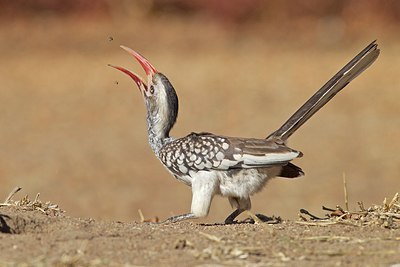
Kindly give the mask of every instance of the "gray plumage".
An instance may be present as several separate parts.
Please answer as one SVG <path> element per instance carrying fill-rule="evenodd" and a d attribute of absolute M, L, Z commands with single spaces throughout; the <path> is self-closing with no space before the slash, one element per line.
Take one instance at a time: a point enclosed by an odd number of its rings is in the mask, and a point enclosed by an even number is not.
<path fill-rule="evenodd" d="M 209 133 L 192 133 L 185 137 L 177 139 L 165 144 L 159 152 L 158 156 L 162 162 L 175 176 L 190 175 L 190 171 L 195 172 L 202 170 L 204 171 L 219 170 L 221 171 L 235 169 L 261 168 L 275 166 L 283 166 L 287 164 L 290 159 L 300 156 L 302 152 L 296 151 L 276 142 L 263 139 L 254 139 L 238 138 L 219 136 Z"/>

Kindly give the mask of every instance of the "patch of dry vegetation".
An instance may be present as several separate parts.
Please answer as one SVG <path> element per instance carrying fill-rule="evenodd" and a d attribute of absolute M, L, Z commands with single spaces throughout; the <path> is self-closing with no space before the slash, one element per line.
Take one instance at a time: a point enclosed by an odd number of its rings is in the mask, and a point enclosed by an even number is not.
<path fill-rule="evenodd" d="M 390 229 L 400 229 L 400 208 L 399 193 L 396 193 L 393 198 L 389 202 L 386 197 L 380 205 L 373 205 L 369 208 L 365 208 L 363 202 L 357 202 L 359 210 L 349 212 L 348 207 L 345 211 L 341 206 L 337 205 L 335 209 L 328 208 L 323 206 L 322 209 L 331 212 L 323 218 L 320 218 L 303 209 L 300 210 L 300 220 L 296 223 L 303 224 L 323 225 L 340 224 L 344 224 L 358 226 L 378 226 Z"/>
<path fill-rule="evenodd" d="M 0 203 L 0 207 L 5 206 L 11 206 L 19 208 L 26 211 L 39 211 L 47 215 L 54 216 L 61 216 L 65 211 L 61 210 L 57 204 L 51 203 L 50 201 L 42 202 L 39 198 L 41 193 L 37 193 L 37 194 L 34 200 L 31 200 L 27 194 L 19 200 L 13 200 L 13 196 L 17 193 L 23 188 L 20 187 L 15 187 L 10 193 L 7 197 L 3 203 Z"/>

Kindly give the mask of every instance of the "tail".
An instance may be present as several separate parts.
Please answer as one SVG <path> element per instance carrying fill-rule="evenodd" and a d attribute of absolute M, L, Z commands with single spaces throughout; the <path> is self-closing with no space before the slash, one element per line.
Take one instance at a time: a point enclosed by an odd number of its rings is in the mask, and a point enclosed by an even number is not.
<path fill-rule="evenodd" d="M 284 142 L 299 128 L 341 90 L 355 78 L 365 70 L 376 60 L 380 52 L 377 48 L 376 39 L 356 56 L 335 75 L 302 106 L 282 125 L 279 129 L 268 136 L 267 139 L 279 139 Z"/>

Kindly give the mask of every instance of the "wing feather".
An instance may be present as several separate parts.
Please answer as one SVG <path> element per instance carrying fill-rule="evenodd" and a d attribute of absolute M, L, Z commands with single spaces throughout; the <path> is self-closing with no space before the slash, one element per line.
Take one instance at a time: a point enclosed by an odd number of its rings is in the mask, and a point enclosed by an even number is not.
<path fill-rule="evenodd" d="M 185 137 L 173 141 L 165 145 L 162 149 L 159 156 L 160 159 L 168 169 L 177 175 L 184 175 L 191 171 L 208 170 L 222 170 L 237 169 L 260 168 L 285 165 L 292 160 L 302 155 L 302 153 L 287 147 L 283 144 L 280 144 L 273 140 L 218 136 L 208 133 L 193 133 Z"/>

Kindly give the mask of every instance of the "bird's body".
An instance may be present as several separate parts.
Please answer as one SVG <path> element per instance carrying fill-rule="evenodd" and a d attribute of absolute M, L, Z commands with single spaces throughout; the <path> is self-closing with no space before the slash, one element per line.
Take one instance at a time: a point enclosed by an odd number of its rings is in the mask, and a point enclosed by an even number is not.
<path fill-rule="evenodd" d="M 219 136 L 209 133 L 193 133 L 189 135 L 166 143 L 156 155 L 167 169 L 179 180 L 192 187 L 201 184 L 200 188 L 207 188 L 207 190 L 193 190 L 193 202 L 202 202 L 192 205 L 192 213 L 203 215 L 208 213 L 208 204 L 203 207 L 202 203 L 209 203 L 205 199 L 211 200 L 215 194 L 233 199 L 237 199 L 241 202 L 246 202 L 244 209 L 250 208 L 250 196 L 260 191 L 269 179 L 281 175 L 290 174 L 295 177 L 302 175 L 301 169 L 292 164 L 288 165 L 288 162 L 302 154 L 281 144 L 263 139 L 250 139 Z M 230 201 L 235 208 L 240 208 L 234 201 Z M 285 174 L 281 172 L 287 170 Z"/>
<path fill-rule="evenodd" d="M 165 144 L 158 153 L 159 158 L 166 168 L 170 170 L 175 177 L 192 176 L 199 171 L 232 171 L 254 169 L 259 170 L 279 165 L 283 166 L 301 154 L 300 152 L 290 149 L 284 145 L 280 145 L 275 142 L 262 139 L 251 139 L 217 136 L 210 133 L 193 133 L 183 138 L 177 139 Z"/>
<path fill-rule="evenodd" d="M 277 130 L 264 139 L 230 137 L 217 135 L 209 133 L 193 133 L 181 138 L 170 137 L 170 132 L 177 119 L 178 111 L 178 99 L 175 90 L 166 76 L 160 73 L 142 56 L 129 48 L 122 47 L 135 57 L 143 67 L 148 77 L 147 85 L 137 74 L 120 67 L 114 67 L 129 75 L 137 84 L 143 96 L 147 110 L 147 125 L 150 146 L 157 157 L 171 174 L 179 180 L 192 188 L 192 199 L 191 212 L 169 218 L 166 222 L 174 222 L 186 219 L 203 217 L 208 214 L 212 199 L 216 195 L 221 195 L 228 198 L 230 203 L 236 210 L 224 221 L 231 224 L 240 213 L 251 208 L 250 197 L 261 190 L 270 178 L 278 177 L 296 178 L 304 174 L 300 168 L 290 162 L 294 159 L 303 156 L 301 152 L 289 148 L 286 144 L 287 139 L 302 125 L 337 93 L 375 61 L 379 54 L 378 46 L 374 41 L 362 51 L 319 90 L 295 113 Z"/>

